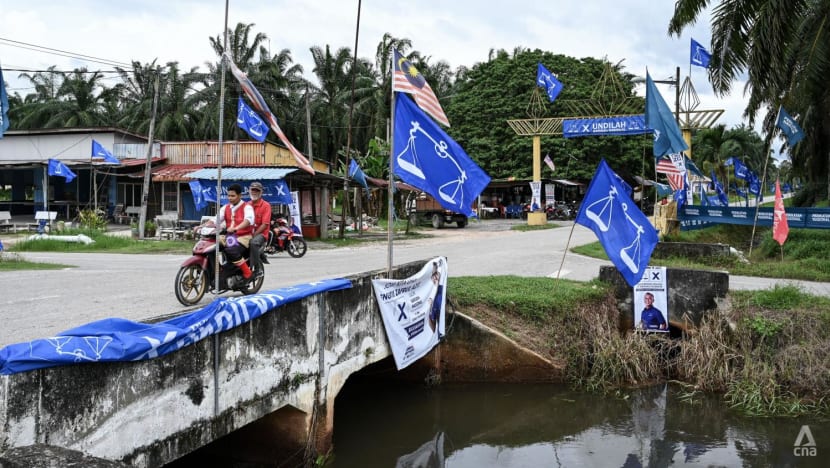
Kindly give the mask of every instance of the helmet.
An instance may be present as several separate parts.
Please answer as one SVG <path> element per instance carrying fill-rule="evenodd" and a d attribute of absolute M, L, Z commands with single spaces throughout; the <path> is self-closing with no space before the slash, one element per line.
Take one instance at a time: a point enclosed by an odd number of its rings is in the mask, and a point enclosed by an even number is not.
<path fill-rule="evenodd" d="M 277 221 L 278 224 L 282 226 L 283 226 L 287 225 L 287 221 L 283 218 L 279 218 Z"/>

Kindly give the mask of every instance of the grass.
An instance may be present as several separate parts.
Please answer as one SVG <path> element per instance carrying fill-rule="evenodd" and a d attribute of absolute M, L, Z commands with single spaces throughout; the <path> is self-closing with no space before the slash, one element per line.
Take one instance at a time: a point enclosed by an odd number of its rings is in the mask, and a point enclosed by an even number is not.
<path fill-rule="evenodd" d="M 48 239 L 20 240 L 7 249 L 14 252 L 100 252 L 130 254 L 157 253 L 187 254 L 191 252 L 194 241 L 190 240 L 139 240 L 126 237 L 108 235 L 101 231 L 93 230 L 69 229 L 60 234 L 69 235 L 83 234 L 93 239 L 94 243 L 87 245 L 80 243 L 66 242 Z"/>
<path fill-rule="evenodd" d="M 783 248 L 784 258 L 782 262 L 779 245 L 771 237 L 771 230 L 767 228 L 757 228 L 755 237 L 758 244 L 754 247 L 749 263 L 742 262 L 740 258 L 732 256 L 689 258 L 672 257 L 656 259 L 651 263 L 676 268 L 705 269 L 725 270 L 734 275 L 782 278 L 825 282 L 830 281 L 830 250 L 825 247 L 830 244 L 830 231 L 811 229 L 792 229 Z M 721 225 L 700 230 L 682 232 L 679 236 L 668 237 L 663 241 L 670 242 L 720 243 L 729 245 L 743 252 L 748 252 L 750 238 L 752 234 L 751 226 Z M 573 252 L 596 258 L 608 259 L 599 242 L 589 244 L 573 248 Z"/>
<path fill-rule="evenodd" d="M 620 311 L 610 289 L 600 282 L 582 283 L 544 278 L 522 278 L 510 276 L 450 277 L 448 287 L 449 298 L 459 310 L 499 330 L 521 344 L 565 366 L 565 374 L 571 383 L 589 390 L 613 392 L 625 387 L 645 385 L 670 380 L 683 384 L 690 403 L 699 392 L 719 392 L 730 406 L 743 413 L 755 416 L 795 416 L 805 414 L 830 415 L 830 299 L 810 295 L 793 286 L 782 286 L 760 291 L 737 291 L 729 294 L 725 305 L 718 311 L 710 312 L 701 324 L 689 331 L 683 340 L 674 340 L 663 334 L 645 334 L 619 329 Z"/>
<path fill-rule="evenodd" d="M 0 271 L 36 270 L 49 270 L 71 268 L 71 265 L 35 262 L 27 261 L 18 254 L 1 252 L 0 255 Z"/>
<path fill-rule="evenodd" d="M 548 223 L 543 225 L 536 225 L 518 224 L 511 227 L 511 230 L 522 231 L 522 232 L 527 231 L 531 231 L 551 229 L 557 228 L 562 226 L 552 223 Z"/>

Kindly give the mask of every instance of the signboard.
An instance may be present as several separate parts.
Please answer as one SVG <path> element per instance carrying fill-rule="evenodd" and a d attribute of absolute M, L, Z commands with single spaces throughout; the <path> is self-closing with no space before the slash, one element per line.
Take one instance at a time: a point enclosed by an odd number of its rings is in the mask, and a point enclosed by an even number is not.
<path fill-rule="evenodd" d="M 649 133 L 653 131 L 646 126 L 644 115 L 636 115 L 583 119 L 567 119 L 563 121 L 563 137 L 568 138 L 592 136 L 633 135 Z"/>
<path fill-rule="evenodd" d="M 649 266 L 644 271 L 641 281 L 634 286 L 634 329 L 650 332 L 669 332 L 668 297 L 666 274 L 666 267 L 653 267 Z"/>

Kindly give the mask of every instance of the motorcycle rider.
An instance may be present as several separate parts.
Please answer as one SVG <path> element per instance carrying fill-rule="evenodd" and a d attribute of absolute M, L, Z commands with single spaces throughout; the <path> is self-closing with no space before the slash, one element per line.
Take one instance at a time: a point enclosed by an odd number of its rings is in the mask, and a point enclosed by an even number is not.
<path fill-rule="evenodd" d="M 275 232 L 277 236 L 278 245 L 280 249 L 286 249 L 285 241 L 291 231 L 287 224 L 286 218 L 277 218 L 277 228 Z"/>
<path fill-rule="evenodd" d="M 255 277 L 263 276 L 264 272 L 262 259 L 260 255 L 262 248 L 267 242 L 270 232 L 270 223 L 272 212 L 272 208 L 269 202 L 262 199 L 263 185 L 257 181 L 253 181 L 248 188 L 251 199 L 249 203 L 253 208 L 254 212 L 254 229 L 250 243 L 250 255 Z"/>
<path fill-rule="evenodd" d="M 242 188 L 240 184 L 234 183 L 228 187 L 227 191 L 229 203 L 222 207 L 219 212 L 218 218 L 219 227 L 225 224 L 227 236 L 222 238 L 222 242 L 226 246 L 225 251 L 228 259 L 240 269 L 244 278 L 249 280 L 252 276 L 252 272 L 246 262 L 244 254 L 250 243 L 254 229 L 254 209 L 250 204 L 242 200 Z M 235 234 L 236 242 L 230 241 Z"/>

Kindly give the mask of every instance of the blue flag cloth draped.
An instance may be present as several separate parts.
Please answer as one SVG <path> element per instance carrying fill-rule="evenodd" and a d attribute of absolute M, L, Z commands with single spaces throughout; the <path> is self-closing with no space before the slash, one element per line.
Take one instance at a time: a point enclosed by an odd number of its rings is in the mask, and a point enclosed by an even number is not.
<path fill-rule="evenodd" d="M 265 121 L 251 108 L 247 105 L 240 96 L 238 99 L 238 107 L 237 124 L 241 129 L 245 130 L 248 135 L 261 143 L 266 139 L 269 129 Z"/>
<path fill-rule="evenodd" d="M 8 106 L 9 106 L 7 93 L 3 76 L 2 69 L 0 66 L 0 138 L 2 138 L 5 132 L 9 128 L 10 124 L 8 118 Z"/>
<path fill-rule="evenodd" d="M 723 206 L 728 206 L 729 202 L 728 198 L 724 190 L 722 184 L 718 180 L 715 174 L 714 170 L 711 170 L 711 176 L 713 185 L 718 198 L 720 202 Z"/>
<path fill-rule="evenodd" d="M 781 129 L 787 140 L 788 145 L 792 147 L 804 138 L 804 134 L 803 131 L 794 118 L 790 116 L 782 106 L 779 109 L 779 113 L 775 124 Z"/>
<path fill-rule="evenodd" d="M 563 88 L 562 84 L 545 66 L 538 62 L 537 71 L 537 76 L 536 80 L 537 86 L 544 88 L 549 98 L 549 102 L 553 102 L 558 96 Z"/>
<path fill-rule="evenodd" d="M 643 272 L 648 264 L 652 253 L 658 241 L 657 233 L 647 218 L 625 192 L 625 188 L 620 185 L 615 174 L 603 159 L 600 163 L 585 195 L 575 222 L 589 228 L 595 233 L 609 258 L 632 288 L 642 279 Z"/>
<path fill-rule="evenodd" d="M 647 127 L 652 129 L 654 133 L 654 142 L 653 153 L 656 158 L 667 154 L 678 153 L 688 150 L 688 146 L 685 141 L 679 128 L 672 112 L 660 94 L 649 74 L 647 72 L 646 83 L 646 103 L 645 120 Z"/>
<path fill-rule="evenodd" d="M 490 181 L 490 177 L 467 155 L 465 151 L 404 94 L 398 93 L 395 114 L 394 149 L 394 173 L 407 183 L 429 194 L 445 208 L 469 216 L 475 216 L 472 207 L 475 200 Z"/>
<path fill-rule="evenodd" d="M 266 180 L 261 180 L 263 187 L 262 199 L 272 204 L 278 204 L 291 205 L 293 202 L 288 185 L 284 179 L 268 179 Z M 199 179 L 198 181 L 191 181 L 191 192 L 194 198 L 194 206 L 197 202 L 197 192 L 202 197 L 203 203 L 216 203 L 216 180 Z M 233 183 L 239 183 L 239 180 L 223 180 L 219 203 L 224 204 L 228 203 L 227 190 Z M 198 182 L 200 188 L 194 189 L 195 184 L 192 182 Z"/>
<path fill-rule="evenodd" d="M 678 210 L 687 204 L 687 196 L 689 184 L 688 179 L 688 174 L 684 172 L 683 176 L 683 185 L 682 189 L 676 191 L 673 198 L 677 203 Z"/>
<path fill-rule="evenodd" d="M 70 170 L 70 168 L 60 161 L 55 159 L 49 159 L 47 171 L 49 176 L 57 176 L 64 177 L 66 183 L 70 183 L 76 176 L 74 172 Z"/>
<path fill-rule="evenodd" d="M 218 334 L 249 322 L 281 306 L 321 292 L 348 289 L 352 287 L 351 281 L 343 278 L 336 278 L 282 288 L 248 296 L 225 298 L 218 298 L 203 308 L 187 314 L 154 324 L 135 322 L 119 318 L 110 318 L 86 324 L 60 333 L 55 336 L 6 346 L 0 350 L 0 374 L 6 375 L 38 369 L 76 363 L 131 361 L 150 359 L 176 351 L 212 335 Z"/>
<path fill-rule="evenodd" d="M 369 192 L 369 188 L 367 183 L 365 174 L 354 159 L 351 158 L 349 168 L 349 177 L 362 185 L 368 193 Z"/>
<path fill-rule="evenodd" d="M 115 164 L 120 164 L 120 161 L 114 155 L 95 140 L 93 138 L 92 144 L 91 158 L 103 158 L 106 163 Z"/>
<path fill-rule="evenodd" d="M 659 183 L 655 181 L 652 181 L 653 186 L 656 188 L 658 197 L 665 197 L 670 195 L 674 192 L 669 184 L 665 184 Z"/>
<path fill-rule="evenodd" d="M 205 199 L 201 182 L 197 180 L 192 180 L 188 182 L 194 202 L 195 209 L 200 212 L 209 205 Z"/>
<path fill-rule="evenodd" d="M 702 45 L 692 38 L 690 46 L 690 64 L 705 68 L 708 68 L 711 57 L 711 55 Z"/>

